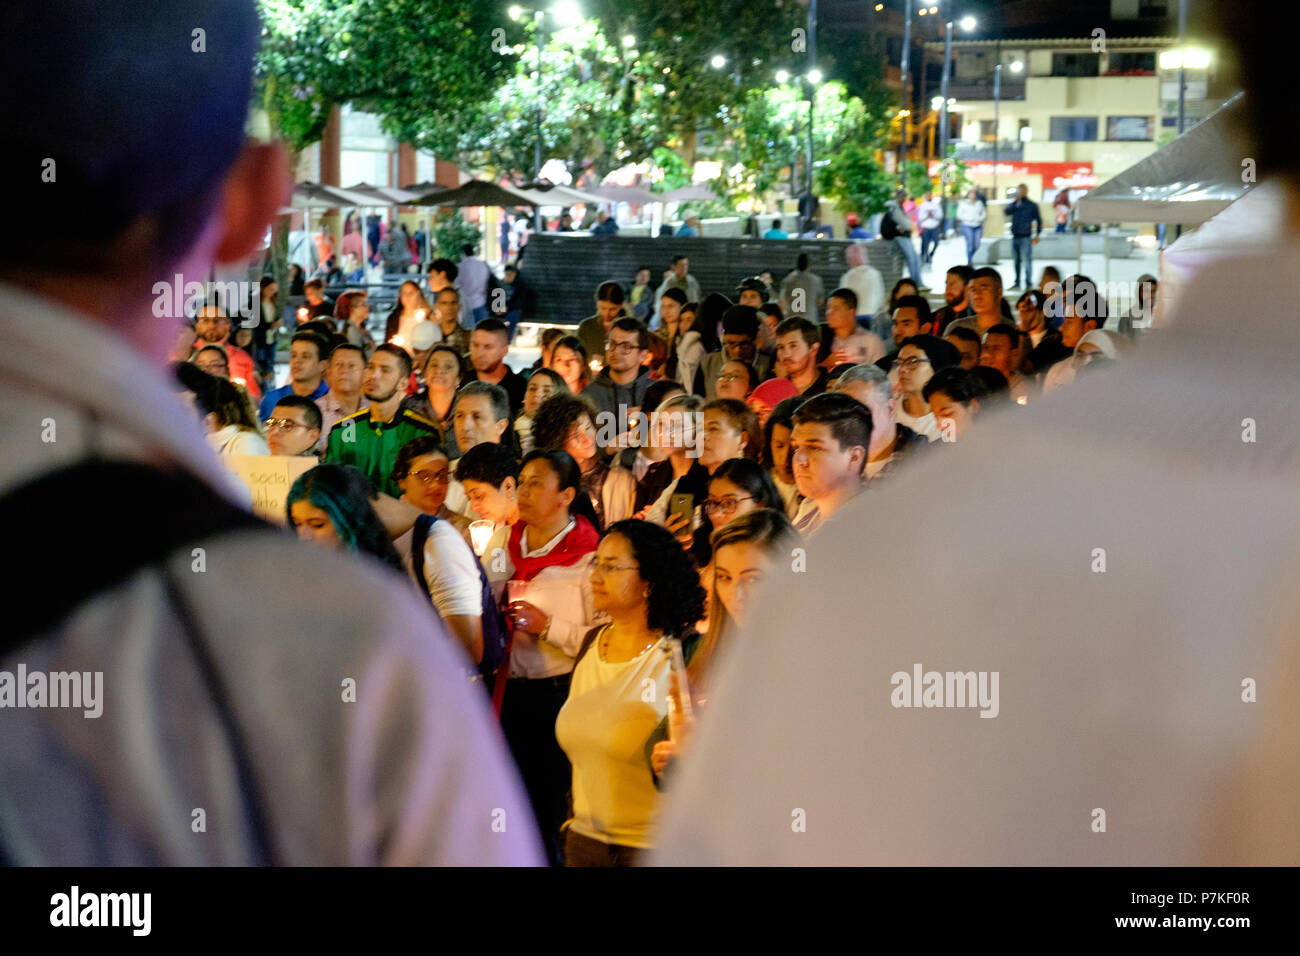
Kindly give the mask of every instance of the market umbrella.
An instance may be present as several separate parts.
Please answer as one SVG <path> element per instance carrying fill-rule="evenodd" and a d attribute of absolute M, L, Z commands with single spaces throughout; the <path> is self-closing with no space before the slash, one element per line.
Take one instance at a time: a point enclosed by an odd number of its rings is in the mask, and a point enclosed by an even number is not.
<path fill-rule="evenodd" d="M 535 196 L 523 190 L 506 187 L 487 181 L 472 179 L 456 188 L 435 193 L 413 201 L 413 205 L 431 206 L 438 205 L 469 206 L 499 206 L 503 207 L 536 206 L 542 204 Z"/>
<path fill-rule="evenodd" d="M 706 185 L 697 183 L 661 194 L 657 197 L 664 202 L 679 202 L 703 200 L 708 201 L 718 200 L 720 198 Z"/>

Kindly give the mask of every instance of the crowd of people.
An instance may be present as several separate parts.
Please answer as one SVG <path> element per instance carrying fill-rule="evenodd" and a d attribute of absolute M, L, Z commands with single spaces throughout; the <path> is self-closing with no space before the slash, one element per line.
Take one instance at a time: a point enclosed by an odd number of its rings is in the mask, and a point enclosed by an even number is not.
<path fill-rule="evenodd" d="M 510 367 L 511 326 L 466 301 L 455 281 L 466 265 L 435 259 L 424 284 L 409 279 L 379 331 L 370 332 L 364 292 L 344 292 L 332 308 L 309 300 L 291 339 L 285 385 L 230 341 L 231 324 L 219 302 L 206 303 L 180 340 L 176 376 L 219 454 L 318 456 L 289 491 L 285 520 L 303 542 L 348 551 L 400 574 L 426 599 L 463 655 L 466 676 L 491 696 L 553 864 L 618 865 L 633 862 L 654 844 L 655 807 L 706 705 L 720 652 L 738 641 L 752 589 L 788 569 L 803 543 L 873 486 L 958 441 L 978 440 L 980 418 L 1002 406 L 1025 405 L 1131 350 L 1132 315 L 1113 317 L 1091 279 L 1045 270 L 1039 286 L 1008 302 L 997 270 L 955 266 L 947 271 L 943 306 L 935 310 L 908 277 L 885 296 L 879 275 L 853 247 L 842 284 L 828 292 L 803 255 L 779 283 L 770 275 L 745 278 L 729 293 L 702 290 L 680 255 L 652 292 L 648 268 L 627 286 L 612 280 L 598 285 L 595 313 L 576 326 L 544 329 L 538 361 L 518 371 Z M 1154 302 L 1154 279 L 1141 304 Z"/>

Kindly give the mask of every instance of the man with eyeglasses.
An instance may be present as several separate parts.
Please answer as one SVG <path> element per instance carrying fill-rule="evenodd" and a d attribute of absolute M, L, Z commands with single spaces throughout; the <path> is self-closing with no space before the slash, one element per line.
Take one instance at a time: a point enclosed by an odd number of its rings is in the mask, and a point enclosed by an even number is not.
<path fill-rule="evenodd" d="M 697 376 L 695 392 L 698 394 L 702 385 L 707 401 L 718 397 L 716 389 L 723 365 L 729 361 L 739 361 L 752 365 L 758 377 L 751 385 L 751 389 L 771 376 L 774 357 L 771 353 L 759 351 L 758 344 L 760 318 L 756 307 L 743 304 L 727 308 L 722 317 L 723 335 L 723 347 L 720 351 L 707 353 L 703 359 Z M 749 295 L 757 295 L 751 291 Z"/>
<path fill-rule="evenodd" d="M 640 408 L 646 390 L 654 381 L 642 363 L 646 359 L 650 333 L 640 320 L 626 317 L 615 320 L 610 327 L 605 347 L 605 366 L 597 377 L 582 393 L 596 405 L 598 434 L 602 432 L 601 422 L 611 415 L 617 420 L 621 407 L 629 424 L 635 410 Z M 616 425 L 618 434 L 625 429 Z"/>
<path fill-rule="evenodd" d="M 271 417 L 265 421 L 268 446 L 272 455 L 304 456 L 315 455 L 315 448 L 320 437 L 322 425 L 322 414 L 314 401 L 296 395 L 282 397 L 276 404 Z"/>
<path fill-rule="evenodd" d="M 230 342 L 232 323 L 224 308 L 220 304 L 210 303 L 199 308 L 195 318 L 195 331 L 200 342 L 209 345 L 219 345 L 225 350 L 229 365 L 228 376 L 233 381 L 244 385 L 255 401 L 261 398 L 261 392 L 257 382 L 255 365 L 250 355 Z"/>

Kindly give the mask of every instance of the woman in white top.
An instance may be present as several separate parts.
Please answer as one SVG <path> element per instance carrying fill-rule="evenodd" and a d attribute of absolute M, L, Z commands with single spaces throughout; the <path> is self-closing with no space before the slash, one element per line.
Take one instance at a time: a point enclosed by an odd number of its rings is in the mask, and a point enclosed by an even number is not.
<path fill-rule="evenodd" d="M 534 449 L 534 442 L 532 433 L 534 416 L 542 403 L 553 394 L 569 392 L 567 385 L 560 373 L 548 368 L 540 368 L 535 370 L 529 380 L 525 393 L 523 405 L 513 424 L 519 443 L 521 453 L 526 454 Z"/>
<path fill-rule="evenodd" d="M 196 397 L 204 417 L 208 443 L 219 455 L 269 455 L 269 449 L 247 403 L 233 384 L 227 379 L 212 377 L 212 384 L 205 395 Z"/>
<path fill-rule="evenodd" d="M 615 866 L 632 864 L 639 853 L 651 847 L 657 792 L 647 752 L 648 741 L 667 715 L 671 667 L 670 638 L 690 632 L 691 625 L 702 615 L 705 594 L 691 562 L 683 559 L 679 545 L 666 530 L 634 518 L 611 526 L 601 540 L 590 574 L 594 609 L 606 613 L 611 622 L 588 632 L 573 673 L 569 695 L 555 722 L 555 735 L 572 765 L 573 815 L 566 834 L 565 853 L 568 866 Z"/>
<path fill-rule="evenodd" d="M 409 280 L 402 283 L 399 293 L 399 302 L 389 314 L 386 321 L 385 341 L 394 343 L 410 351 L 412 347 L 412 333 L 416 324 L 425 321 L 431 321 L 432 310 L 423 293 L 416 282 Z"/>
<path fill-rule="evenodd" d="M 677 380 L 688 392 L 692 391 L 695 375 L 707 351 L 702 339 L 701 330 L 693 327 L 699 315 L 699 303 L 690 302 L 682 307 L 678 319 L 675 352 L 677 359 Z"/>
<path fill-rule="evenodd" d="M 966 242 L 967 264 L 972 264 L 974 254 L 978 249 L 982 236 L 982 228 L 987 216 L 986 206 L 978 200 L 976 190 L 973 186 L 958 203 L 957 214 L 959 228 Z"/>

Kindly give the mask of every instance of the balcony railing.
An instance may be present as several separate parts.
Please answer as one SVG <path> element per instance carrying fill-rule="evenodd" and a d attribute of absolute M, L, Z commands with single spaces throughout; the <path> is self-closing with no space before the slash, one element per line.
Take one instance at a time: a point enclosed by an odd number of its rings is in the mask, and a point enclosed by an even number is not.
<path fill-rule="evenodd" d="M 985 79 L 973 80 L 949 80 L 949 96 L 960 101 L 969 101 L 990 100 L 994 99 L 993 79 L 991 76 Z M 1025 95 L 1025 82 L 1023 78 L 1009 79 L 1005 72 L 1001 83 L 1000 96 L 1001 100 L 1023 100 Z"/>
<path fill-rule="evenodd" d="M 994 153 L 994 144 L 982 142 L 976 143 L 958 142 L 953 144 L 956 150 L 956 158 L 968 161 L 992 161 Z M 1018 161 L 1023 159 L 1023 144 L 1018 141 L 1003 141 L 998 144 L 997 157 L 999 161 Z"/>

